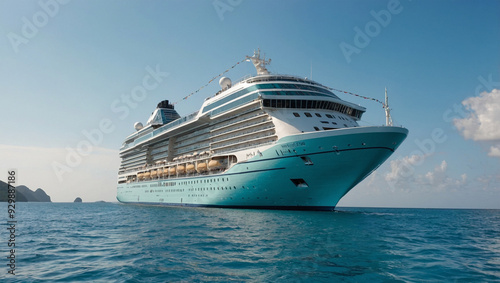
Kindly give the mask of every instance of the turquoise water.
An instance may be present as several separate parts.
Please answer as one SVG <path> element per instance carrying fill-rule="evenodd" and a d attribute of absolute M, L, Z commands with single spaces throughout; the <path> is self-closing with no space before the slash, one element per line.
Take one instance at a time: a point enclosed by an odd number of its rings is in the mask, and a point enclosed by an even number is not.
<path fill-rule="evenodd" d="M 8 231 L 3 227 L 0 233 L 2 256 L 0 260 L 0 281 L 9 282 L 180 282 L 411 282 L 462 281 L 500 282 L 500 210 L 379 209 L 371 208 L 340 208 L 335 212 L 320 212 L 157 207 L 102 203 L 18 203 L 16 209 L 16 276 L 8 275 L 7 250 Z M 6 228 L 7 208 L 5 203 L 4 218 L 0 213 L 1 226 Z"/>

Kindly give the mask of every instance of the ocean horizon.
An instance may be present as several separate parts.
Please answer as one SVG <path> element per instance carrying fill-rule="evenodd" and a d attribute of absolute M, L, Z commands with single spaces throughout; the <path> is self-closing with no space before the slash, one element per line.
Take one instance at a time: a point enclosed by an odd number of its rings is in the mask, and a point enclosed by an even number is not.
<path fill-rule="evenodd" d="M 8 273 L 8 253 L 4 253 L 2 282 L 193 282 L 330 282 L 334 281 L 355 282 L 406 282 L 465 281 L 500 282 L 500 209 L 444 209 L 339 207 L 334 212 L 258 210 L 132 205 L 104 202 L 89 203 L 16 203 L 15 256 L 15 275 Z M 1 234 L 5 252 L 10 237 L 6 219 Z"/>

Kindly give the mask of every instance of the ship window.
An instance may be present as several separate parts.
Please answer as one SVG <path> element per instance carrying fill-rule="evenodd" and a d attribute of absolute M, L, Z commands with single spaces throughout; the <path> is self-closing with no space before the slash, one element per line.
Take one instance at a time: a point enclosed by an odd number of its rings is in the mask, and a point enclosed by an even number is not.
<path fill-rule="evenodd" d="M 296 117 L 300 117 L 300 114 L 295 112 L 292 114 Z"/>
<path fill-rule="evenodd" d="M 332 122 L 332 124 L 337 125 L 337 123 L 336 122 Z"/>
<path fill-rule="evenodd" d="M 347 124 L 344 124 L 345 127 L 348 127 Z"/>
<path fill-rule="evenodd" d="M 306 112 L 304 113 L 306 117 L 312 117 L 312 115 L 310 113 Z"/>
<path fill-rule="evenodd" d="M 320 122 L 325 124 L 329 124 L 329 122 L 327 121 L 320 121 Z"/>
<path fill-rule="evenodd" d="M 317 131 L 321 130 L 319 128 L 315 126 L 314 129 Z"/>
<path fill-rule="evenodd" d="M 356 109 L 351 108 L 341 104 L 332 102 L 311 100 L 301 100 L 279 99 L 263 99 L 263 107 L 286 108 L 296 108 L 319 109 L 324 109 L 331 110 L 345 114 L 346 114 L 354 118 L 360 119 L 363 113 L 363 112 Z M 230 103 L 231 105 L 223 106 L 213 111 L 212 110 L 212 114 L 216 114 L 227 110 L 236 106 L 250 101 L 256 98 L 252 96 L 248 96 L 248 98 L 238 100 L 237 103 L 238 104 Z M 325 114 L 326 117 L 336 119 L 334 115 L 329 114 Z M 344 120 L 349 120 L 344 117 L 338 115 L 338 118 Z M 318 113 L 314 113 L 318 117 L 323 117 Z M 275 94 L 274 92 L 270 94 Z"/>
<path fill-rule="evenodd" d="M 334 130 L 338 128 L 324 127 L 322 128 L 325 130 Z"/>

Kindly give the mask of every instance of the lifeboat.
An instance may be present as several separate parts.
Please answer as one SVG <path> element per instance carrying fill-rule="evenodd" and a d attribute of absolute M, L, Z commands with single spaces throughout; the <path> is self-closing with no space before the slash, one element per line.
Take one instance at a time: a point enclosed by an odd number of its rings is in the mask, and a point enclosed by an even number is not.
<path fill-rule="evenodd" d="M 194 164 L 188 164 L 186 167 L 186 172 L 189 173 L 193 173 L 195 172 L 195 168 Z"/>
<path fill-rule="evenodd" d="M 177 169 L 178 174 L 184 174 L 185 172 L 185 166 L 183 165 L 179 165 L 178 164 Z"/>
<path fill-rule="evenodd" d="M 166 167 L 163 171 L 163 173 L 165 176 L 168 175 L 169 171 L 168 167 L 167 169 Z"/>
<path fill-rule="evenodd" d="M 222 165 L 218 160 L 210 160 L 209 164 L 208 162 L 208 167 L 210 170 L 214 170 L 219 169 L 223 166 Z"/>
<path fill-rule="evenodd" d="M 197 172 L 200 173 L 207 171 L 207 164 L 204 162 L 200 162 L 202 163 L 198 163 L 197 166 Z"/>
<path fill-rule="evenodd" d="M 151 173 L 149 172 L 145 172 L 143 175 L 144 178 L 149 178 L 151 175 Z"/>
<path fill-rule="evenodd" d="M 157 176 L 157 171 L 156 170 L 152 170 L 151 173 L 151 177 L 153 178 Z"/>
<path fill-rule="evenodd" d="M 175 175 L 176 173 L 176 168 L 175 167 L 171 167 L 169 170 L 169 174 L 171 175 Z"/>
<path fill-rule="evenodd" d="M 162 169 L 158 169 L 157 171 L 157 175 L 160 177 L 164 176 L 163 175 L 163 170 Z"/>
<path fill-rule="evenodd" d="M 144 174 L 142 173 L 138 173 L 137 176 L 138 179 L 141 180 L 143 179 Z"/>

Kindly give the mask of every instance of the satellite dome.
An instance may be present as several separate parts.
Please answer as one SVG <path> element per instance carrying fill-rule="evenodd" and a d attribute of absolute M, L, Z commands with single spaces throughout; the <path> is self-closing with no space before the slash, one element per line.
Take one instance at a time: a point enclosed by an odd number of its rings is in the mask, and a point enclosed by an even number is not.
<path fill-rule="evenodd" d="M 219 84 L 223 90 L 229 88 L 230 88 L 232 83 L 230 79 L 226 77 L 222 77 L 219 81 Z"/>
<path fill-rule="evenodd" d="M 134 125 L 135 130 L 139 131 L 140 130 L 143 128 L 143 124 L 140 122 L 136 122 Z"/>

